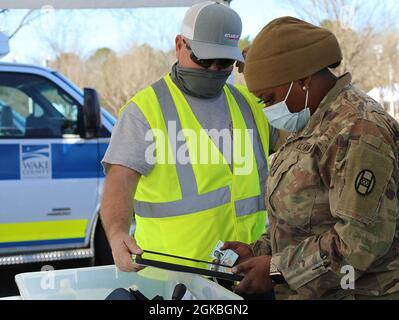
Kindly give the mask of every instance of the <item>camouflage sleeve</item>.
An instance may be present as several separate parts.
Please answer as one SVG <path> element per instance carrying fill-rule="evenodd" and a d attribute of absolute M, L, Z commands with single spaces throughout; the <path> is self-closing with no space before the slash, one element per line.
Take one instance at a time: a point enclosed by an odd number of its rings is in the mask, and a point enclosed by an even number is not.
<path fill-rule="evenodd" d="M 319 297 L 331 290 L 341 289 L 341 280 L 345 273 L 346 268 L 354 268 L 355 280 L 359 277 L 387 253 L 392 245 L 395 234 L 398 205 L 397 191 L 398 179 L 398 161 L 393 139 L 385 130 L 366 120 L 356 120 L 351 127 L 344 130 L 328 148 L 319 164 L 320 176 L 325 187 L 329 188 L 330 213 L 337 221 L 333 228 L 324 233 L 304 239 L 299 245 L 286 247 L 283 251 L 273 255 L 272 262 L 284 276 L 290 288 L 305 296 L 312 297 Z"/>
<path fill-rule="evenodd" d="M 251 248 L 254 255 L 255 256 L 267 255 L 271 255 L 272 251 L 271 249 L 270 238 L 268 234 L 269 233 L 265 233 L 255 242 L 251 244 L 250 245 Z"/>

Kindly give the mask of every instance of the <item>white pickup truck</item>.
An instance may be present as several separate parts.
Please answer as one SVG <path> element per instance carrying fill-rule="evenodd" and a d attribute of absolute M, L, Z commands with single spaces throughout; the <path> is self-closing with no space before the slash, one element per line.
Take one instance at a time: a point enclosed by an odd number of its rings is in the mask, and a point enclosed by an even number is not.
<path fill-rule="evenodd" d="M 98 216 L 104 180 L 104 176 L 100 162 L 108 145 L 115 118 L 100 105 L 96 91 L 92 89 L 81 89 L 56 71 L 41 67 L 12 63 L 0 63 L 0 265 L 5 265 L 82 258 L 96 258 L 99 264 L 112 263 L 109 249 Z"/>

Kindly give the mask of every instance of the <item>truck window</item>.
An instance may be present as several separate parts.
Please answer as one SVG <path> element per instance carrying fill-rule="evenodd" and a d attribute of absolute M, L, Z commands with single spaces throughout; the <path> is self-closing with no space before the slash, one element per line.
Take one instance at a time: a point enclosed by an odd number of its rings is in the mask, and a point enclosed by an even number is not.
<path fill-rule="evenodd" d="M 42 77 L 28 74 L 14 73 L 0 73 L 0 138 L 59 138 L 76 137 L 80 131 L 78 118 L 79 104 L 69 95 L 55 84 L 47 79 Z"/>

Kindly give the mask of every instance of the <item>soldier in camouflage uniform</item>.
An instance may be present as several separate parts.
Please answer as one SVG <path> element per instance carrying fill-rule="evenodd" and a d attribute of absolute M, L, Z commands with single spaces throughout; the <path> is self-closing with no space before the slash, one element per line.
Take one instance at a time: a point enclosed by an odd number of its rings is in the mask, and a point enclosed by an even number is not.
<path fill-rule="evenodd" d="M 274 288 L 277 298 L 304 299 L 399 299 L 399 230 L 398 226 L 399 200 L 399 124 L 382 109 L 380 105 L 364 93 L 351 85 L 350 73 L 337 78 L 326 68 L 341 60 L 338 43 L 329 31 L 286 16 L 271 22 L 257 37 L 247 56 L 244 72 L 249 89 L 269 104 L 281 101 L 278 90 L 287 91 L 291 81 L 295 84 L 286 103 L 292 113 L 301 111 L 295 101 L 301 101 L 301 87 L 314 97 L 305 107 L 309 107 L 311 115 L 302 128 L 298 126 L 275 155 L 268 178 L 266 198 L 270 227 L 267 234 L 250 246 L 238 243 L 227 243 L 225 248 L 232 248 L 241 254 L 241 260 L 235 271 L 245 273 L 245 278 L 235 290 L 239 292 L 254 293 Z M 296 67 L 295 62 L 279 63 L 271 58 L 273 49 L 265 49 L 265 42 L 275 46 L 299 64 L 308 64 L 293 71 Z M 353 283 L 347 281 L 350 270 L 354 271 Z M 297 44 L 301 41 L 308 42 L 302 47 Z M 262 78 L 274 76 L 277 80 Z M 281 130 L 282 121 L 276 121 Z M 273 126 L 273 116 L 270 121 Z"/>

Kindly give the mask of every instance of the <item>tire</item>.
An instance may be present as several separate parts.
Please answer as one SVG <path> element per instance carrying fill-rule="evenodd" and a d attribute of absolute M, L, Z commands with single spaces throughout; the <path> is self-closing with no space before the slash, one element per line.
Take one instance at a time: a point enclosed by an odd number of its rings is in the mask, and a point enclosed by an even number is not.
<path fill-rule="evenodd" d="M 111 249 L 103 227 L 99 216 L 96 226 L 94 238 L 94 251 L 95 255 L 94 260 L 94 266 L 113 265 L 114 262 Z"/>

